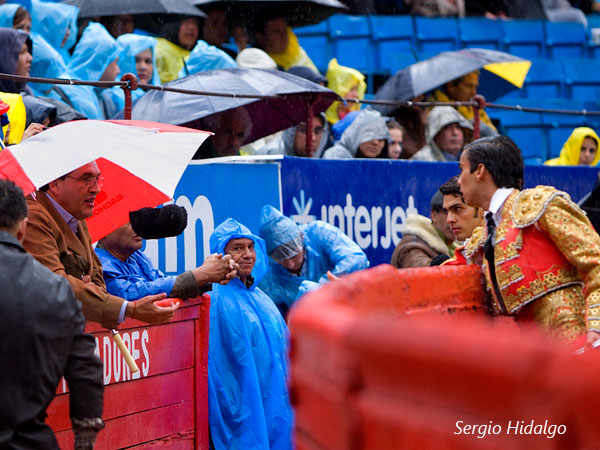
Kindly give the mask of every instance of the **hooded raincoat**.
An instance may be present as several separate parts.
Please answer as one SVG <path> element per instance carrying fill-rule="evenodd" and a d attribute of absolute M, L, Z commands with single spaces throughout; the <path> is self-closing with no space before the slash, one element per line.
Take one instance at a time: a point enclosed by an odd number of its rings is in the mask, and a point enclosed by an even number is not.
<path fill-rule="evenodd" d="M 189 55 L 185 58 L 185 62 L 181 70 L 178 75 L 181 78 L 193 74 L 206 71 L 229 68 L 237 68 L 238 66 L 234 60 L 226 53 L 218 48 L 209 44 L 199 39 Z"/>
<path fill-rule="evenodd" d="M 597 148 L 594 159 L 590 165 L 591 166 L 596 166 L 600 160 L 600 139 L 593 129 L 586 127 L 579 127 L 574 129 L 562 148 L 559 157 L 549 160 L 544 163 L 546 165 L 558 166 L 563 165 L 579 165 L 581 147 L 585 138 L 588 137 L 593 138 L 597 144 Z"/>
<path fill-rule="evenodd" d="M 69 78 L 92 81 L 99 81 L 102 75 L 110 63 L 121 56 L 121 47 L 102 25 L 91 21 L 84 31 L 82 36 L 76 47 L 66 71 L 60 78 Z M 89 119 L 106 119 L 105 114 L 99 100 L 99 90 L 89 86 L 73 86 L 61 85 L 59 91 L 53 90 L 50 96 L 64 101 L 72 106 L 78 111 L 82 113 Z"/>
<path fill-rule="evenodd" d="M 160 79 L 163 84 L 178 78 L 178 74 L 182 69 L 184 65 L 184 60 L 190 55 L 190 51 L 185 49 L 165 38 L 158 38 L 156 50 L 157 67 L 159 72 Z"/>
<path fill-rule="evenodd" d="M 327 86 L 343 98 L 350 92 L 355 85 L 357 85 L 357 90 L 358 98 L 362 100 L 366 91 L 366 84 L 364 75 L 355 69 L 339 65 L 335 58 L 329 62 L 326 74 L 327 82 Z M 329 122 L 333 124 L 340 120 L 338 112 L 339 101 L 335 101 L 330 105 L 326 111 L 326 116 Z M 356 111 L 361 109 L 361 105 L 357 103 L 350 103 L 348 106 L 350 111 Z"/>
<path fill-rule="evenodd" d="M 26 108 L 25 108 L 22 96 L 19 94 L 0 92 L 0 101 L 10 106 L 7 115 L 9 124 L 3 126 L 2 134 L 4 139 L 8 138 L 7 143 L 10 145 L 20 143 L 25 129 L 26 121 Z"/>
<path fill-rule="evenodd" d="M 293 418 L 286 382 L 288 366 L 287 357 L 289 336 L 287 327 L 272 301 L 258 286 L 268 269 L 267 258 L 264 241 L 253 234 L 245 226 L 230 218 L 217 227 L 210 238 L 211 253 L 222 253 L 230 239 L 246 238 L 255 242 L 256 260 L 252 273 L 254 283 L 247 288 L 238 277 L 226 285 L 214 285 L 211 297 L 208 372 L 208 396 L 210 433 L 216 449 L 260 450 L 269 449 L 292 449 L 291 437 Z"/>
<path fill-rule="evenodd" d="M 14 16 L 16 12 L 20 5 L 18 4 L 8 3 L 10 4 L 0 4 L 0 27 L 7 28 L 12 28 L 14 21 Z"/>
<path fill-rule="evenodd" d="M 23 44 L 27 44 L 31 53 L 31 41 L 26 33 L 10 28 L 0 28 L 0 73 L 15 74 L 16 72 L 19 54 Z M 0 91 L 10 93 L 19 93 L 25 89 L 25 83 L 8 80 L 0 80 Z"/>
<path fill-rule="evenodd" d="M 69 51 L 75 44 L 77 40 L 78 31 L 77 24 L 77 18 L 79 14 L 79 9 L 75 6 L 63 3 L 56 3 L 38 0 L 32 0 L 32 32 L 39 34 L 61 55 L 66 64 L 71 58 Z"/>
<path fill-rule="evenodd" d="M 294 142 L 297 129 L 297 125 L 284 130 L 281 134 L 281 136 L 270 141 L 263 147 L 254 153 L 256 155 L 275 155 L 279 154 L 287 156 L 299 156 L 294 149 Z M 318 147 L 313 154 L 312 158 L 318 159 L 322 157 L 329 140 L 329 127 L 327 121 L 324 121 L 324 124 L 320 142 Z"/>
<path fill-rule="evenodd" d="M 389 132 L 385 120 L 380 113 L 370 108 L 362 110 L 350 125 L 346 129 L 343 133 L 339 141 L 333 146 L 325 151 L 323 155 L 323 159 L 349 159 L 357 157 L 360 144 L 373 140 L 383 139 L 389 142 Z M 385 146 L 379 157 L 385 157 Z"/>
<path fill-rule="evenodd" d="M 122 52 L 118 62 L 120 70 L 120 74 L 131 73 L 137 76 L 136 64 L 135 59 L 138 54 L 147 49 L 151 49 L 153 62 L 153 75 L 150 84 L 157 86 L 161 84 L 156 62 L 156 50 L 157 40 L 151 37 L 135 34 L 125 34 L 117 37 L 117 43 L 121 46 Z M 125 107 L 125 99 L 123 90 L 119 87 L 114 87 L 111 89 L 106 89 L 102 91 L 101 96 L 104 109 L 107 118 L 112 118 Z M 133 105 L 146 91 L 139 88 L 131 91 L 131 96 Z"/>
<path fill-rule="evenodd" d="M 491 120 L 484 109 L 479 109 L 479 114 L 481 123 L 487 127 L 485 134 L 482 126 L 482 135 L 497 135 L 498 132 Z M 455 101 L 452 99 L 450 99 L 448 95 L 438 89 L 433 92 L 433 94 L 426 99 L 429 101 L 448 102 Z M 474 112 L 473 107 L 469 106 L 460 106 L 456 108 L 459 113 L 468 120 L 472 123 L 474 118 Z"/>
<path fill-rule="evenodd" d="M 297 37 L 291 28 L 287 27 L 288 46 L 284 52 L 280 54 L 268 54 L 277 64 L 280 67 L 287 71 L 290 67 L 297 66 L 302 66 L 307 67 L 316 72 L 318 72 L 318 70 L 310 58 L 305 51 L 299 44 Z"/>
<path fill-rule="evenodd" d="M 36 33 L 31 33 L 31 37 L 33 45 L 33 58 L 30 73 L 31 77 L 55 78 L 59 78 L 67 72 L 67 67 L 62 57 L 57 50 L 52 47 L 42 36 Z M 29 83 L 35 95 L 47 96 L 53 88 L 53 84 L 39 83 Z"/>
<path fill-rule="evenodd" d="M 304 261 L 299 275 L 292 274 L 280 264 L 269 257 L 270 271 L 259 285 L 272 299 L 284 315 L 287 310 L 301 295 L 328 282 L 326 272 L 330 271 L 335 275 L 341 275 L 368 268 L 370 263 L 361 248 L 337 228 L 323 221 L 315 221 L 299 226 L 291 219 L 283 215 L 276 209 L 269 205 L 265 205 L 262 210 L 261 218 L 260 235 L 266 241 L 268 255 L 274 255 L 282 245 L 292 249 L 296 244 L 290 244 L 300 239 L 304 249 Z M 285 256 L 293 257 L 293 251 Z"/>
<path fill-rule="evenodd" d="M 423 148 L 413 155 L 410 159 L 422 161 L 448 161 L 448 155 L 443 152 L 437 145 L 434 140 L 442 128 L 456 122 L 462 128 L 465 135 L 464 145 L 472 134 L 467 132 L 467 130 L 473 131 L 471 123 L 462 116 L 457 110 L 450 106 L 438 106 L 431 109 L 428 116 L 426 128 L 426 144 Z"/>

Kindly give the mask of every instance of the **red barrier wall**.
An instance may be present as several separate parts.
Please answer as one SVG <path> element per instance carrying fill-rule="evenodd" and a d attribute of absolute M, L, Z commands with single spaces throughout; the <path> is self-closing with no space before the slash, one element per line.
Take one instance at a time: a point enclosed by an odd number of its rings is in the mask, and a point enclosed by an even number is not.
<path fill-rule="evenodd" d="M 210 297 L 206 295 L 202 298 L 188 300 L 183 303 L 169 323 L 158 325 L 147 325 L 129 318 L 120 325 L 119 332 L 141 371 L 132 375 L 109 333 L 97 324 L 88 324 L 86 330 L 94 335 L 97 345 L 97 353 L 104 363 L 104 382 L 105 386 L 103 419 L 107 427 L 99 433 L 95 449 L 110 450 L 124 448 L 147 449 L 208 449 L 207 363 Z M 69 400 L 66 384 L 63 380 L 58 388 L 56 397 L 48 408 L 48 423 L 54 430 L 61 449 L 73 449 L 73 437 L 69 415 Z"/>
<path fill-rule="evenodd" d="M 510 319 L 494 323 L 483 313 L 480 269 L 473 267 L 449 267 L 397 270 L 389 266 L 380 266 L 352 275 L 308 295 L 297 304 L 290 316 L 292 339 L 291 393 L 296 412 L 297 449 L 587 449 L 598 448 L 600 437 L 595 411 L 600 392 L 600 360 L 596 354 L 573 355 L 570 350 L 551 343 L 536 329 L 518 329 Z M 468 430 L 464 425 L 478 425 Z"/>

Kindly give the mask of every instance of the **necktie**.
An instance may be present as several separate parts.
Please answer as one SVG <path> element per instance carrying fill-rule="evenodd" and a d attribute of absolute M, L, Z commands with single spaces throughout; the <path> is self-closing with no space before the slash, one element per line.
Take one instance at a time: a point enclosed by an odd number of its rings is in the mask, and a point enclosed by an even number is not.
<path fill-rule="evenodd" d="M 497 282 L 495 267 L 494 250 L 494 239 L 496 226 L 491 212 L 487 212 L 485 217 L 486 219 L 487 237 L 484 244 L 484 253 L 489 269 L 490 279 L 494 293 L 502 313 L 506 315 L 507 311 Z M 491 313 L 491 305 L 487 305 Z"/>

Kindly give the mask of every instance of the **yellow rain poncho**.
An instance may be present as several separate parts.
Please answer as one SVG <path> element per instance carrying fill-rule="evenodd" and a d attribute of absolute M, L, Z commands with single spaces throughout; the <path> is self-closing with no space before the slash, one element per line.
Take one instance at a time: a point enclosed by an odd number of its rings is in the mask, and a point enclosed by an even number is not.
<path fill-rule="evenodd" d="M 358 85 L 358 98 L 362 100 L 366 91 L 366 84 L 364 75 L 355 69 L 339 65 L 335 57 L 329 63 L 326 75 L 328 84 L 328 88 L 336 92 L 340 97 L 344 98 L 352 89 L 356 85 Z M 339 101 L 334 101 L 326 111 L 326 118 L 332 125 L 341 119 L 338 114 Z M 356 111 L 361 109 L 360 103 L 349 103 L 348 107 L 350 111 Z"/>
<path fill-rule="evenodd" d="M 290 67 L 297 66 L 302 66 L 307 67 L 316 72 L 318 72 L 318 70 L 311 59 L 300 45 L 296 36 L 290 27 L 287 27 L 288 46 L 284 52 L 280 54 L 273 54 L 269 53 L 269 56 L 282 68 L 287 71 Z"/>
<path fill-rule="evenodd" d="M 449 98 L 445 93 L 438 89 L 437 89 L 432 93 L 434 94 L 427 99 L 429 101 L 450 102 L 455 100 Z M 472 121 L 474 117 L 473 107 L 469 106 L 460 106 L 456 108 L 460 114 L 468 120 Z M 493 130 L 497 132 L 497 130 L 490 119 L 485 110 L 481 109 L 480 108 L 479 113 L 480 121 L 486 124 Z"/>
<path fill-rule="evenodd" d="M 592 137 L 600 147 L 600 139 L 593 129 L 586 127 L 579 127 L 574 129 L 562 148 L 558 158 L 550 159 L 543 164 L 548 165 L 556 166 L 565 165 L 579 165 L 581 147 L 585 138 Z M 596 166 L 600 160 L 600 153 L 597 149 L 594 159 L 590 165 L 591 166 Z"/>
<path fill-rule="evenodd" d="M 159 73 L 160 80 L 162 84 L 179 78 L 179 73 L 183 67 L 184 61 L 190 54 L 190 51 L 183 48 L 175 44 L 164 38 L 157 38 L 156 53 L 156 66 Z"/>
<path fill-rule="evenodd" d="M 26 110 L 21 95 L 12 93 L 0 92 L 0 100 L 9 105 L 8 118 L 10 123 L 3 128 L 3 132 L 5 137 L 5 143 L 10 145 L 19 143 L 22 139 L 26 123 Z"/>

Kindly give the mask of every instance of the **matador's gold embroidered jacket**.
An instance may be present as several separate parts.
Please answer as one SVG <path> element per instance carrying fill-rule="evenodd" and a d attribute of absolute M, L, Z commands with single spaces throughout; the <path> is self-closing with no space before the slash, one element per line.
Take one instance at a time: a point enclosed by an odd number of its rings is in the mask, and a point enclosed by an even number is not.
<path fill-rule="evenodd" d="M 493 295 L 487 263 L 483 257 L 483 271 L 485 275 L 487 288 L 493 298 L 493 309 L 498 314 L 515 315 L 527 304 L 551 292 L 573 285 L 583 286 L 587 307 L 587 330 L 600 331 L 600 238 L 585 214 L 570 198 L 568 194 L 549 186 L 539 186 L 535 188 L 511 193 L 503 206 L 501 223 L 497 226 L 494 253 L 496 277 L 503 299 L 497 299 Z M 479 231 L 467 243 L 462 251 L 467 261 L 478 253 L 482 254 L 486 235 Z"/>

